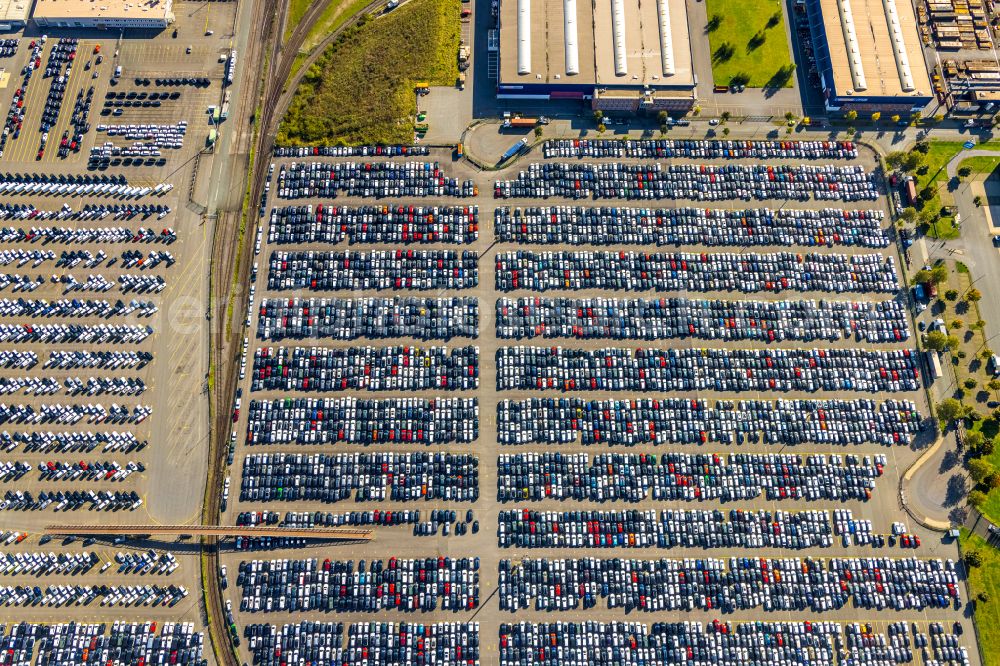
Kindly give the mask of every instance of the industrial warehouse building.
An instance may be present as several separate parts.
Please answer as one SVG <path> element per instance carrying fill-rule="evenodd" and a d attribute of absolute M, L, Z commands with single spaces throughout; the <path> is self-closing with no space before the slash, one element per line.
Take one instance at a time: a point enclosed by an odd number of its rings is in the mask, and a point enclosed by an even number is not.
<path fill-rule="evenodd" d="M 0 0 L 0 31 L 19 30 L 24 27 L 27 21 L 31 5 L 31 0 Z"/>
<path fill-rule="evenodd" d="M 499 12 L 499 38 L 494 46 L 499 49 L 498 97 L 528 99 L 576 99 L 589 101 L 594 109 L 623 112 L 687 111 L 694 105 L 696 80 L 693 71 L 685 0 L 525 0 L 501 0 Z"/>
<path fill-rule="evenodd" d="M 145 28 L 164 28 L 173 21 L 172 0 L 36 0 L 32 18 L 39 27 L 118 29 Z"/>
<path fill-rule="evenodd" d="M 933 92 L 917 29 L 915 15 L 910 0 L 805 0 L 816 61 L 828 110 L 844 112 L 854 110 L 860 115 L 875 112 L 905 115 L 921 109 L 932 100 Z"/>

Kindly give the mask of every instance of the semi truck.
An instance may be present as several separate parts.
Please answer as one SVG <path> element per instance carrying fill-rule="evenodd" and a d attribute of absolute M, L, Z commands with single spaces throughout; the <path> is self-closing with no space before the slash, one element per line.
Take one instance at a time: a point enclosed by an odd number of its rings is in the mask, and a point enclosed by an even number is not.
<path fill-rule="evenodd" d="M 528 143 L 527 138 L 523 138 L 508 149 L 501 157 L 498 163 L 499 165 L 509 160 L 524 150 Z"/>

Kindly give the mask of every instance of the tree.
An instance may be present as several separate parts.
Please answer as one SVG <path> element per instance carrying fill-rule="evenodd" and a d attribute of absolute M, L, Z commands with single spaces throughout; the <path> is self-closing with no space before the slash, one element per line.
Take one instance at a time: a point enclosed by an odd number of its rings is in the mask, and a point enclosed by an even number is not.
<path fill-rule="evenodd" d="M 967 377 L 964 382 L 964 387 L 970 390 L 974 389 L 978 385 L 978 381 L 972 377 Z"/>
<path fill-rule="evenodd" d="M 980 358 L 985 361 L 988 361 L 993 355 L 993 351 L 987 347 L 982 349 L 979 353 Z M 997 419 L 1000 420 L 1000 409 L 998 409 Z"/>
<path fill-rule="evenodd" d="M 977 598 L 978 601 L 984 604 L 989 603 L 990 597 L 988 593 L 984 591 L 978 593 Z"/>
<path fill-rule="evenodd" d="M 603 134 L 606 130 L 607 129 L 605 124 L 604 123 L 600 123 L 597 127 L 597 129 L 598 133 Z"/>
<path fill-rule="evenodd" d="M 973 450 L 977 450 L 981 446 L 985 439 L 981 432 L 977 431 L 966 431 L 963 438 L 964 444 Z"/>
<path fill-rule="evenodd" d="M 957 336 L 953 335 L 948 335 L 946 339 L 948 349 L 958 349 L 960 342 Z"/>
<path fill-rule="evenodd" d="M 930 270 L 930 282 L 935 285 L 938 285 L 946 281 L 948 277 L 948 268 L 943 264 L 937 264 Z"/>
<path fill-rule="evenodd" d="M 768 29 L 777 26 L 781 21 L 782 17 L 782 13 L 780 9 L 773 13 L 768 19 L 766 26 Z"/>
<path fill-rule="evenodd" d="M 844 114 L 844 118 L 849 122 L 854 122 L 858 116 L 857 111 L 851 110 Z"/>
<path fill-rule="evenodd" d="M 666 111 L 662 110 L 658 112 L 657 117 L 658 124 L 663 125 L 667 123 L 669 116 Z"/>
<path fill-rule="evenodd" d="M 720 116 L 723 123 L 727 122 L 731 117 L 731 113 L 728 111 L 724 111 Z"/>
<path fill-rule="evenodd" d="M 981 484 L 988 476 L 996 471 L 995 467 L 988 461 L 983 459 L 973 459 L 968 462 L 968 467 L 971 477 L 977 484 Z"/>
<path fill-rule="evenodd" d="M 993 489 L 1000 487 L 1000 471 L 994 471 L 984 479 L 984 483 L 988 488 Z"/>
<path fill-rule="evenodd" d="M 977 320 L 977 321 L 970 325 L 970 328 L 974 330 L 983 330 L 985 327 L 985 321 L 981 319 Z"/>
<path fill-rule="evenodd" d="M 901 117 L 897 114 L 893 114 L 895 115 L 891 116 L 891 120 L 894 124 L 899 122 Z"/>
<path fill-rule="evenodd" d="M 922 162 L 923 158 L 922 154 L 916 151 L 912 151 L 904 156 L 901 165 L 903 170 L 909 173 L 914 171 L 919 168 Z"/>
<path fill-rule="evenodd" d="M 945 292 L 945 299 L 951 301 L 955 301 L 958 297 L 958 291 L 955 289 L 950 289 Z"/>
<path fill-rule="evenodd" d="M 928 202 L 935 197 L 935 193 L 934 189 L 930 186 L 926 186 L 922 188 L 918 194 L 919 198 L 923 201 Z"/>
<path fill-rule="evenodd" d="M 968 290 L 965 297 L 965 300 L 975 303 L 981 300 L 982 296 L 981 292 L 976 288 L 973 287 Z"/>
<path fill-rule="evenodd" d="M 993 379 L 988 382 L 987 387 L 992 391 L 996 391 L 1000 390 L 1000 379 Z"/>
<path fill-rule="evenodd" d="M 917 217 L 917 212 L 915 208 L 911 206 L 908 206 L 901 211 L 900 217 L 905 221 L 912 224 L 916 221 Z"/>
<path fill-rule="evenodd" d="M 922 269 L 917 271 L 912 280 L 913 284 L 923 284 L 931 282 L 931 271 Z"/>
<path fill-rule="evenodd" d="M 979 455 L 984 456 L 991 456 L 995 449 L 995 444 L 994 440 L 986 439 L 979 448 Z"/>
<path fill-rule="evenodd" d="M 963 166 L 958 169 L 957 173 L 960 178 L 965 178 L 972 174 L 972 169 L 968 166 Z"/>
<path fill-rule="evenodd" d="M 784 118 L 785 116 L 786 121 L 790 122 L 795 119 L 795 115 L 793 112 L 789 111 L 787 112 L 786 112 Z"/>
<path fill-rule="evenodd" d="M 927 333 L 925 341 L 925 345 L 928 349 L 939 352 L 944 351 L 947 347 L 947 336 L 939 331 L 934 330 Z"/>
<path fill-rule="evenodd" d="M 914 144 L 913 149 L 915 151 L 921 153 L 925 155 L 929 152 L 930 148 L 930 143 L 927 141 L 919 141 Z"/>
<path fill-rule="evenodd" d="M 537 138 L 541 138 L 543 135 L 543 130 L 542 126 L 536 126 L 534 129 L 534 136 Z"/>
<path fill-rule="evenodd" d="M 976 195 L 973 199 L 973 202 L 976 207 L 981 207 L 983 203 L 983 199 L 980 195 Z"/>
<path fill-rule="evenodd" d="M 922 116 L 921 112 L 917 111 L 911 115 L 911 124 L 914 125 L 918 124 L 920 121 Z"/>
<path fill-rule="evenodd" d="M 604 116 L 603 111 L 599 110 L 595 110 L 593 114 L 594 122 L 598 124 L 602 123 Z"/>
<path fill-rule="evenodd" d="M 953 398 L 947 398 L 938 404 L 937 411 L 939 418 L 947 422 L 950 422 L 962 417 L 965 415 L 966 409 L 959 401 Z"/>
<path fill-rule="evenodd" d="M 888 154 L 885 158 L 886 164 L 892 169 L 898 169 L 902 164 L 906 156 L 906 153 L 900 151 L 896 151 Z"/>
<path fill-rule="evenodd" d="M 970 568 L 977 568 L 982 566 L 983 560 L 982 554 L 977 550 L 969 550 L 965 555 L 965 563 Z"/>
<path fill-rule="evenodd" d="M 725 135 L 723 136 L 728 136 L 730 133 L 730 128 L 728 127 L 724 127 L 722 131 L 722 133 Z"/>
<path fill-rule="evenodd" d="M 723 21 L 723 16 L 717 13 L 713 13 L 709 18 L 706 28 L 708 32 L 712 32 L 718 29 L 721 25 Z"/>
<path fill-rule="evenodd" d="M 880 112 L 876 111 L 871 114 L 871 118 L 872 122 L 876 123 L 880 120 L 881 116 Z"/>
<path fill-rule="evenodd" d="M 964 322 L 960 319 L 956 318 L 950 322 L 949 326 L 954 330 L 959 330 L 964 327 Z"/>
<path fill-rule="evenodd" d="M 969 505 L 979 509 L 986 501 L 986 494 L 977 490 L 973 490 L 968 494 L 967 501 Z"/>

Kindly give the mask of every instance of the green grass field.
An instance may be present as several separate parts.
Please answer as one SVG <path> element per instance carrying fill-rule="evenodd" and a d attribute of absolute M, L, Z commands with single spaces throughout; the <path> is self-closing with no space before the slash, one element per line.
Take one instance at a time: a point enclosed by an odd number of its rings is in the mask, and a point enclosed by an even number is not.
<path fill-rule="evenodd" d="M 313 0 L 289 0 L 288 10 L 283 40 L 286 41 L 290 36 L 307 11 Z"/>
<path fill-rule="evenodd" d="M 980 653 L 984 655 L 984 666 L 1000 666 L 1000 650 L 993 647 L 1000 644 L 1000 553 L 978 536 L 970 533 L 964 527 L 961 531 L 961 543 L 963 554 L 976 549 L 983 557 L 983 566 L 970 569 L 968 582 L 970 600 L 976 599 L 981 592 L 985 592 L 989 598 L 987 602 L 976 601 L 975 613 L 974 617 L 983 648 Z M 973 651 L 972 637 L 970 636 L 968 646 Z"/>
<path fill-rule="evenodd" d="M 729 85 L 734 77 L 743 77 L 748 87 L 769 88 L 791 87 L 794 75 L 780 0 L 757 0 L 751 3 L 744 0 L 706 0 L 706 8 L 709 19 L 709 41 L 712 54 L 713 76 L 715 85 Z M 713 17 L 719 17 L 718 25 L 713 27 Z"/>
<path fill-rule="evenodd" d="M 303 64 L 317 47 L 328 35 L 336 30 L 348 20 L 367 6 L 370 0 L 333 0 L 324 10 L 306 36 L 293 64 L 290 74 L 290 78 L 294 77 Z"/>
<path fill-rule="evenodd" d="M 307 71 L 280 126 L 277 140 L 279 145 L 409 143 L 413 141 L 413 119 L 416 109 L 414 83 L 425 79 L 433 85 L 454 85 L 458 74 L 457 59 L 460 25 L 460 0 L 410 0 L 395 11 L 347 30 Z"/>

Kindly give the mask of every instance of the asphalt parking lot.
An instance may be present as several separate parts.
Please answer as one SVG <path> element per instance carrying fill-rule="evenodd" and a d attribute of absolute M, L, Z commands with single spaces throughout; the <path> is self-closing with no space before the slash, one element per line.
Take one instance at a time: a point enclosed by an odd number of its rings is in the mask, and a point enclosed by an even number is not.
<path fill-rule="evenodd" d="M 209 227 L 190 197 L 200 161 L 210 163 L 211 154 L 201 156 L 210 128 L 207 106 L 221 104 L 224 67 L 218 56 L 228 51 L 236 3 L 174 2 L 178 37 L 170 29 L 157 34 L 98 31 L 52 31 L 37 54 L 42 70 L 33 73 L 23 98 L 19 138 L 9 137 L 0 156 L 0 173 L 6 181 L 69 183 L 74 179 L 123 177 L 130 187 L 150 189 L 132 196 L 63 192 L 57 196 L 28 188 L 4 193 L 4 204 L 22 210 L 1 220 L 0 252 L 12 253 L 3 266 L 0 323 L 10 336 L 0 350 L 27 361 L 0 368 L 0 381 L 7 387 L 3 463 L 21 463 L 31 469 L 4 478 L 3 535 L 0 560 L 21 553 L 94 553 L 100 562 L 86 571 L 69 574 L 21 571 L 0 576 L 0 586 L 27 586 L 28 605 L 7 605 L 1 621 L 105 623 L 108 636 L 115 621 L 159 622 L 152 634 L 175 630 L 171 622 L 192 622 L 193 642 L 205 628 L 199 609 L 200 567 L 196 545 L 189 541 L 101 540 L 91 544 L 40 541 L 44 526 L 55 524 L 181 524 L 198 522 L 204 489 L 208 439 L 207 379 Z M 42 76 L 50 55 L 61 38 L 77 38 L 76 51 L 61 99 L 49 105 L 56 110 L 43 155 L 39 158 L 40 126 L 53 79 Z M 120 571 L 114 554 L 141 553 L 173 551 L 178 567 L 170 574 Z M 21 83 L 37 34 L 19 35 L 18 52 L 0 63 L 11 76 L 1 94 L 5 112 Z M 91 149 L 107 142 L 119 148 L 158 142 L 162 163 L 148 158 L 90 163 Z M 47 587 L 106 585 L 89 604 L 56 606 Z M 72 138 L 73 106 L 94 87 L 79 148 L 58 151 L 64 131 Z M 129 327 L 134 341 L 81 342 L 80 334 L 103 336 L 100 327 Z M 148 586 L 167 589 L 158 606 L 146 592 L 125 588 L 114 606 L 107 601 L 115 586 Z M 142 419 L 120 420 L 94 415 L 119 409 L 148 412 Z M 118 510 L 91 501 L 90 493 L 121 493 Z M 157 79 L 207 77 L 208 85 L 155 83 Z M 146 125 L 127 136 L 97 126 Z M 182 658 L 191 664 L 212 656 L 199 647 Z M 183 134 L 147 126 L 176 126 L 186 124 Z M 47 601 L 32 602 L 36 585 Z M 34 380 L 34 387 L 13 384 L 20 378 Z M 125 281 L 154 288 L 124 289 Z M 136 210 L 140 206 L 161 206 L 147 214 Z M 81 408 L 89 411 L 81 418 L 68 416 Z M 39 508 L 26 508 L 28 494 Z"/>
<path fill-rule="evenodd" d="M 891 392 L 845 389 L 844 384 L 814 392 L 797 385 L 782 391 L 754 388 L 733 393 L 711 389 L 712 374 L 704 374 L 704 388 L 677 391 L 638 384 L 632 389 L 620 391 L 586 387 L 569 393 L 559 381 L 529 388 L 520 380 L 524 368 L 505 366 L 506 354 L 497 351 L 514 345 L 591 351 L 612 347 L 633 355 L 643 349 L 693 353 L 697 350 L 720 348 L 730 353 L 766 349 L 777 354 L 805 348 L 834 352 L 861 349 L 896 355 L 912 348 L 912 319 L 906 311 L 892 315 L 894 332 L 869 340 L 860 327 L 844 324 L 843 334 L 830 332 L 822 341 L 809 340 L 808 326 L 800 318 L 790 328 L 772 327 L 774 338 L 751 331 L 746 321 L 712 321 L 687 314 L 667 325 L 653 340 L 617 331 L 643 330 L 649 319 L 637 325 L 631 311 L 621 307 L 602 318 L 596 303 L 606 307 L 610 300 L 654 303 L 663 298 L 680 297 L 687 303 L 712 303 L 728 309 L 751 307 L 800 307 L 799 301 L 812 302 L 814 307 L 842 307 L 839 302 L 855 302 L 850 308 L 900 308 L 901 296 L 889 287 L 858 283 L 856 289 L 842 289 L 808 278 L 811 285 L 802 291 L 761 283 L 760 290 L 704 285 L 663 292 L 664 286 L 641 281 L 670 273 L 662 268 L 637 277 L 641 285 L 626 291 L 613 291 L 606 282 L 590 284 L 594 277 L 593 264 L 570 268 L 544 292 L 520 284 L 503 294 L 497 286 L 498 258 L 510 252 L 607 252 L 611 255 L 688 252 L 700 257 L 731 251 L 737 258 L 737 268 L 719 271 L 734 280 L 744 279 L 738 266 L 750 256 L 789 252 L 796 258 L 813 252 L 819 261 L 832 261 L 842 254 L 854 261 L 882 263 L 896 259 L 894 245 L 867 220 L 875 219 L 877 227 L 888 228 L 885 199 L 832 202 L 812 196 L 789 200 L 782 199 L 701 201 L 658 199 L 631 201 L 620 195 L 596 200 L 591 196 L 494 199 L 494 182 L 514 179 L 528 172 L 528 164 L 564 162 L 587 168 L 614 163 L 632 165 L 653 164 L 653 160 L 627 156 L 599 158 L 543 157 L 538 149 L 505 170 L 484 173 L 440 150 L 432 150 L 430 155 L 407 160 L 438 162 L 443 176 L 461 182 L 472 180 L 479 193 L 465 197 L 466 189 L 444 196 L 355 196 L 348 193 L 354 182 L 331 183 L 320 197 L 313 193 L 326 186 L 319 179 L 309 185 L 317 190 L 286 189 L 290 182 L 279 175 L 293 172 L 292 163 L 341 164 L 331 172 L 342 173 L 345 163 L 380 162 L 376 158 L 283 157 L 276 159 L 258 238 L 260 242 L 247 325 L 247 344 L 233 426 L 234 453 L 230 471 L 231 484 L 224 523 L 245 512 L 273 511 L 278 522 L 285 512 L 331 512 L 354 524 L 379 523 L 361 512 L 421 512 L 413 521 L 426 522 L 434 510 L 456 511 L 456 521 L 446 528 L 436 521 L 431 529 L 415 529 L 411 523 L 374 526 L 375 538 L 372 542 L 305 545 L 291 548 L 246 541 L 222 556 L 230 576 L 226 592 L 239 632 L 244 659 L 251 660 L 245 627 L 259 623 L 279 625 L 303 621 L 343 622 L 343 647 L 369 645 L 360 638 L 370 629 L 348 625 L 366 622 L 479 623 L 478 655 L 483 663 L 524 663 L 525 656 L 511 651 L 512 630 L 501 631 L 501 623 L 588 622 L 705 622 L 711 632 L 713 620 L 736 623 L 753 621 L 776 622 L 804 619 L 834 623 L 844 645 L 857 646 L 857 633 L 840 623 L 869 623 L 860 631 L 883 635 L 890 642 L 900 629 L 891 623 L 905 621 L 919 627 L 919 632 L 938 631 L 928 624 L 937 622 L 951 632 L 957 622 L 963 634 L 953 641 L 968 648 L 969 663 L 978 663 L 960 564 L 956 573 L 962 602 L 944 608 L 927 606 L 888 611 L 855 607 L 853 603 L 820 611 L 768 611 L 735 608 L 728 612 L 696 605 L 689 610 L 661 610 L 651 613 L 621 606 L 609 607 L 606 599 L 598 598 L 594 607 L 555 611 L 536 608 L 533 601 L 514 613 L 501 609 L 498 584 L 501 561 L 516 570 L 537 559 L 584 558 L 721 558 L 745 554 L 748 546 L 756 558 L 849 558 L 886 557 L 941 561 L 941 567 L 958 558 L 957 545 L 903 518 L 898 493 L 900 475 L 929 443 L 930 435 L 912 414 L 927 415 L 923 390 L 895 384 Z M 469 557 L 479 557 L 478 607 L 453 610 L 438 602 L 433 609 L 416 613 L 390 609 L 360 610 L 336 613 L 275 608 L 252 611 L 254 590 L 233 583 L 242 561 L 315 558 L 322 569 L 325 561 L 350 562 L 354 572 L 391 559 L 417 558 L 450 558 L 450 563 Z M 799 465 L 817 454 L 840 470 L 842 465 L 868 465 L 880 470 L 869 479 L 866 493 L 834 500 L 820 492 L 804 492 L 790 488 L 748 495 L 732 503 L 713 490 L 699 500 L 695 489 L 684 499 L 665 500 L 654 493 L 631 493 L 652 481 L 634 476 L 636 464 L 602 456 L 656 456 L 643 464 L 667 465 L 667 456 L 717 454 L 723 462 L 732 454 L 748 455 L 755 464 L 777 454 L 796 456 Z M 478 348 L 478 387 L 463 389 L 428 388 L 412 383 L 404 361 L 398 365 L 399 381 L 395 390 L 340 390 L 338 382 L 351 375 L 338 367 L 302 364 L 286 367 L 269 364 L 267 372 L 288 373 L 301 388 L 303 378 L 321 378 L 332 389 L 326 392 L 274 389 L 254 390 L 255 355 L 265 346 L 270 357 L 280 348 L 354 349 L 361 347 L 411 346 L 419 350 L 442 344 L 453 350 L 470 344 Z M 704 418 L 714 424 L 742 418 L 726 414 L 740 401 L 759 401 L 771 411 L 779 400 L 870 400 L 875 407 L 889 398 L 906 402 L 906 424 L 886 425 L 874 415 L 867 430 L 872 434 L 820 436 L 822 432 L 847 433 L 835 424 L 834 404 L 824 405 L 831 412 L 817 424 L 815 409 L 802 418 L 813 424 L 801 444 L 787 438 L 790 430 L 777 426 L 770 436 L 735 436 L 730 426 L 704 426 L 706 430 L 682 435 L 646 414 L 601 416 L 599 406 L 584 416 L 582 410 L 588 401 L 637 400 L 675 399 L 703 403 L 698 409 L 716 409 Z M 823 511 L 821 522 L 832 526 L 847 515 L 833 512 L 847 510 L 858 531 L 848 540 L 833 526 L 829 534 L 799 548 L 787 542 L 752 539 L 735 548 L 724 519 L 716 529 L 718 537 L 694 537 L 682 528 L 653 520 L 643 523 L 647 535 L 659 530 L 663 537 L 623 536 L 597 542 L 590 532 L 575 543 L 566 530 L 581 530 L 570 514 L 575 511 L 632 511 L 659 516 L 665 509 L 699 511 L 721 510 L 727 518 L 737 508 L 747 512 L 768 511 L 772 521 L 780 519 L 772 512 L 787 511 L 800 520 L 804 511 Z M 349 289 L 327 290 L 314 281 L 332 252 L 346 252 L 336 270 L 361 275 L 383 269 L 391 276 L 398 266 L 391 261 L 369 270 L 365 252 L 387 251 L 392 258 L 401 249 L 404 267 L 410 251 L 470 251 L 478 253 L 478 269 L 473 280 L 425 291 L 395 283 L 391 291 L 379 290 L 377 281 L 367 285 L 341 281 Z M 476 500 L 443 501 L 437 490 L 455 483 L 454 467 L 440 474 L 409 456 L 408 480 L 392 479 L 392 466 L 351 481 L 349 467 L 315 467 L 314 455 L 356 454 L 360 456 L 433 454 L 474 455 L 480 461 L 474 472 L 480 491 Z M 459 318 L 452 318 L 452 336 L 437 332 L 422 340 L 432 328 L 417 314 L 406 320 L 408 328 L 380 328 L 378 322 L 390 322 L 380 310 L 375 322 L 359 326 L 344 312 L 342 298 L 371 309 L 377 301 L 394 297 L 424 299 L 475 298 L 478 302 L 478 336 L 458 326 Z M 521 211 L 550 206 L 591 208 L 601 206 L 652 209 L 724 209 L 737 219 L 732 234 L 698 232 L 699 225 L 710 225 L 725 214 L 710 214 L 707 219 L 684 218 L 694 231 L 681 242 L 667 240 L 656 213 L 647 213 L 641 223 L 595 228 L 596 221 L 561 211 L 559 225 L 548 225 L 549 211 L 541 212 L 529 226 Z M 438 229 L 439 236 L 404 236 L 414 230 L 429 231 L 413 222 L 426 218 L 397 217 L 388 222 L 403 225 L 403 235 L 380 236 L 379 206 L 455 207 L 478 211 L 476 233 L 453 234 L 454 228 Z M 755 227 L 756 213 L 741 217 L 736 211 L 761 208 L 819 211 L 830 208 L 849 211 L 878 211 L 876 218 L 860 213 L 848 220 L 834 218 L 811 229 L 790 221 L 787 234 L 763 223 Z M 474 441 L 449 435 L 428 444 L 428 428 L 447 430 L 448 410 L 426 411 L 427 401 L 437 398 L 477 399 L 479 414 Z M 531 464 L 535 478 L 516 481 L 500 466 L 501 456 L 523 456 L 526 462 L 533 455 L 581 456 L 582 470 L 595 461 L 604 461 L 588 472 L 556 473 Z M 806 164 L 859 167 L 869 175 L 875 166 L 871 155 L 863 150 L 856 159 L 781 157 L 767 158 L 763 163 L 777 167 Z M 575 401 L 562 415 L 554 411 L 543 419 L 538 413 L 505 412 L 498 422 L 498 405 L 543 399 Z M 329 496 L 326 501 L 291 499 L 297 495 L 277 488 L 313 488 L 309 469 L 313 469 L 320 489 L 348 484 L 350 491 Z M 362 406 L 340 402 L 354 398 L 361 400 L 410 400 L 409 407 L 400 406 L 397 417 L 380 412 L 376 419 Z M 271 207 L 312 206 L 311 219 L 278 218 L 279 229 L 270 230 Z M 680 165 L 709 163 L 724 166 L 761 163 L 760 159 L 738 157 L 731 159 L 673 158 L 670 163 Z M 290 453 L 292 457 L 268 470 L 259 466 L 245 477 L 247 457 Z M 241 500 L 241 475 L 251 487 L 275 490 L 268 502 Z M 273 408 L 290 410 L 280 421 L 266 421 L 252 401 L 276 401 Z M 422 268 L 420 275 L 453 278 L 462 271 L 452 263 Z M 271 257 L 281 253 L 314 253 L 309 264 L 274 264 Z M 607 492 L 562 495 L 572 499 L 557 500 L 561 490 L 595 483 Z M 540 535 L 554 519 L 558 521 L 562 541 L 542 540 Z M 295 333 L 279 339 L 257 339 L 256 332 L 277 328 Z M 260 659 L 273 658 L 273 652 L 260 647 L 262 639 L 256 634 L 248 640 Z M 498 375 L 507 372 L 521 388 L 499 391 Z M 558 512 L 559 518 L 524 518 L 523 524 L 515 525 L 522 512 Z M 774 234 L 774 240 L 744 243 L 742 238 L 757 231 Z M 507 206 L 513 213 L 499 216 L 506 226 L 501 236 L 494 224 L 496 209 Z M 564 299 L 590 299 L 594 312 L 582 312 Z M 844 403 L 846 422 L 861 413 L 862 403 Z M 374 215 L 354 217 L 349 209 L 356 206 L 375 206 Z M 516 312 L 514 298 L 522 308 L 519 319 L 503 312 L 500 301 Z M 371 650 L 356 657 L 379 659 L 390 653 L 381 648 L 376 658 L 373 642 Z M 393 185 L 373 181 L 370 192 L 384 192 Z M 715 482 L 706 477 L 704 484 L 685 481 L 691 488 L 711 488 Z M 799 407 L 785 402 L 791 425 Z M 596 659 L 592 650 L 572 654 L 583 659 Z M 299 277 L 288 281 L 267 282 L 276 275 Z M 261 323 L 261 306 L 269 303 L 267 322 Z M 536 270 L 541 265 L 537 260 L 525 262 L 525 269 Z M 527 530 L 527 536 L 512 538 L 511 529 Z M 428 634 L 428 645 L 454 645 L 449 638 L 434 644 Z M 549 439 L 556 423 L 561 423 L 558 439 Z M 252 444 L 246 444 L 248 427 L 257 435 Z M 446 663 L 465 662 L 452 651 Z M 271 443 L 261 443 L 261 432 L 272 433 Z M 423 495 L 434 499 L 411 501 L 402 498 Z M 892 283 L 896 274 L 894 268 L 883 276 Z M 302 402 L 298 399 L 327 399 L 328 403 Z M 504 537 L 499 536 L 501 512 L 504 516 Z M 325 433 L 320 439 L 310 439 L 320 427 Z M 928 659 L 916 649 L 915 663 Z M 303 594 L 301 586 L 292 585 L 290 593 Z M 421 331 L 404 338 L 399 330 Z M 642 538 L 652 539 L 652 544 L 642 548 Z M 606 274 L 608 280 L 619 274 L 610 269 Z M 791 465 L 792 459 L 781 459 L 777 464 Z M 513 432 L 525 432 L 524 439 L 517 439 Z M 467 511 L 472 510 L 472 521 L 465 521 Z M 680 304 L 663 316 L 679 312 Z M 596 525 L 585 529 L 609 531 Z M 612 663 L 631 663 L 623 657 Z M 621 483 L 624 493 L 613 491 Z M 325 210 L 317 220 L 320 204 Z M 880 440 L 858 442 L 856 438 Z"/>

